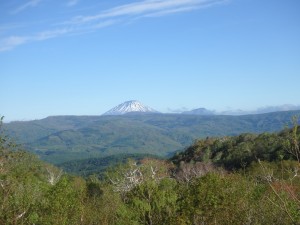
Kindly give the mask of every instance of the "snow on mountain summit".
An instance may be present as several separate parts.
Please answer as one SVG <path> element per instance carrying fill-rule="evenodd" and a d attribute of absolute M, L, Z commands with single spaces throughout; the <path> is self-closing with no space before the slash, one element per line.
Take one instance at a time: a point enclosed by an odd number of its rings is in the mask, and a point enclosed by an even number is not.
<path fill-rule="evenodd" d="M 122 115 L 128 113 L 158 113 L 157 111 L 149 107 L 144 105 L 140 102 L 135 100 L 130 100 L 132 101 L 127 101 L 115 107 L 103 114 L 104 115 Z"/>

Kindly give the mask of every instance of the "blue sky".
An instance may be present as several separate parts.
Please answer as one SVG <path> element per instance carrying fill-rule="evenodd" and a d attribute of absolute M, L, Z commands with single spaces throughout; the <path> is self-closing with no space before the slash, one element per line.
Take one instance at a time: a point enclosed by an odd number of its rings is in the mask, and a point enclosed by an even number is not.
<path fill-rule="evenodd" d="M 300 0 L 125 0 L 98 1 L 94 0 L 63 0 L 59 1 L 41 0 L 0 0 L 0 65 L 1 99 L 0 114 L 5 116 L 7 121 L 37 119 L 53 115 L 100 115 L 114 106 L 127 100 L 136 99 L 161 112 L 172 112 L 203 107 L 213 110 L 221 111 L 233 109 L 253 110 L 260 107 L 273 106 L 287 104 L 300 105 Z"/>

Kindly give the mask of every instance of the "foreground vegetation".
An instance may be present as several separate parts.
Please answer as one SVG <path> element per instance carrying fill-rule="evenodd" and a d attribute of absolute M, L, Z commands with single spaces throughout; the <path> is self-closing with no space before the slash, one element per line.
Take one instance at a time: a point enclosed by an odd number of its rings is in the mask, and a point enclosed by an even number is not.
<path fill-rule="evenodd" d="M 126 163 L 115 166 L 106 170 L 105 176 L 100 177 L 96 175 L 84 178 L 67 174 L 58 168 L 40 161 L 35 156 L 21 150 L 1 131 L 0 142 L 0 224 L 127 224 L 300 224 L 300 211 L 299 148 L 300 138 L 299 130 L 296 125 L 293 129 L 286 129 L 278 134 L 243 135 L 229 138 L 208 138 L 198 141 L 184 152 L 173 157 L 170 161 L 146 158 L 138 161 L 130 160 Z"/>

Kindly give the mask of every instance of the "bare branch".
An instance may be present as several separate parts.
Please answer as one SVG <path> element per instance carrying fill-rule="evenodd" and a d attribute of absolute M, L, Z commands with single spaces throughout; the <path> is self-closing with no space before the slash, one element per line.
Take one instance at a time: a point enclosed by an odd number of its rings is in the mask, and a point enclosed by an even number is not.
<path fill-rule="evenodd" d="M 18 215 L 16 215 L 18 216 L 14 219 L 17 220 L 21 218 L 25 215 L 27 211 L 25 209 L 25 211 Z"/>
<path fill-rule="evenodd" d="M 48 179 L 47 177 L 48 182 L 52 185 L 55 185 L 60 179 L 63 173 L 63 170 L 59 170 L 58 172 L 53 169 L 54 168 L 47 167 L 46 169 L 48 173 Z"/>

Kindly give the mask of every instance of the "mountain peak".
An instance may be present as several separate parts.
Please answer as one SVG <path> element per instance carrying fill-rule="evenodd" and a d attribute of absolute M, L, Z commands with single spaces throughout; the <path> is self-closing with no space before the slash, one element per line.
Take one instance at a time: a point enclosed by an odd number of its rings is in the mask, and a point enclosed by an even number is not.
<path fill-rule="evenodd" d="M 122 115 L 128 113 L 158 113 L 157 111 L 149 107 L 144 105 L 140 102 L 136 100 L 131 100 L 120 104 L 117 106 L 111 109 L 102 115 Z"/>

